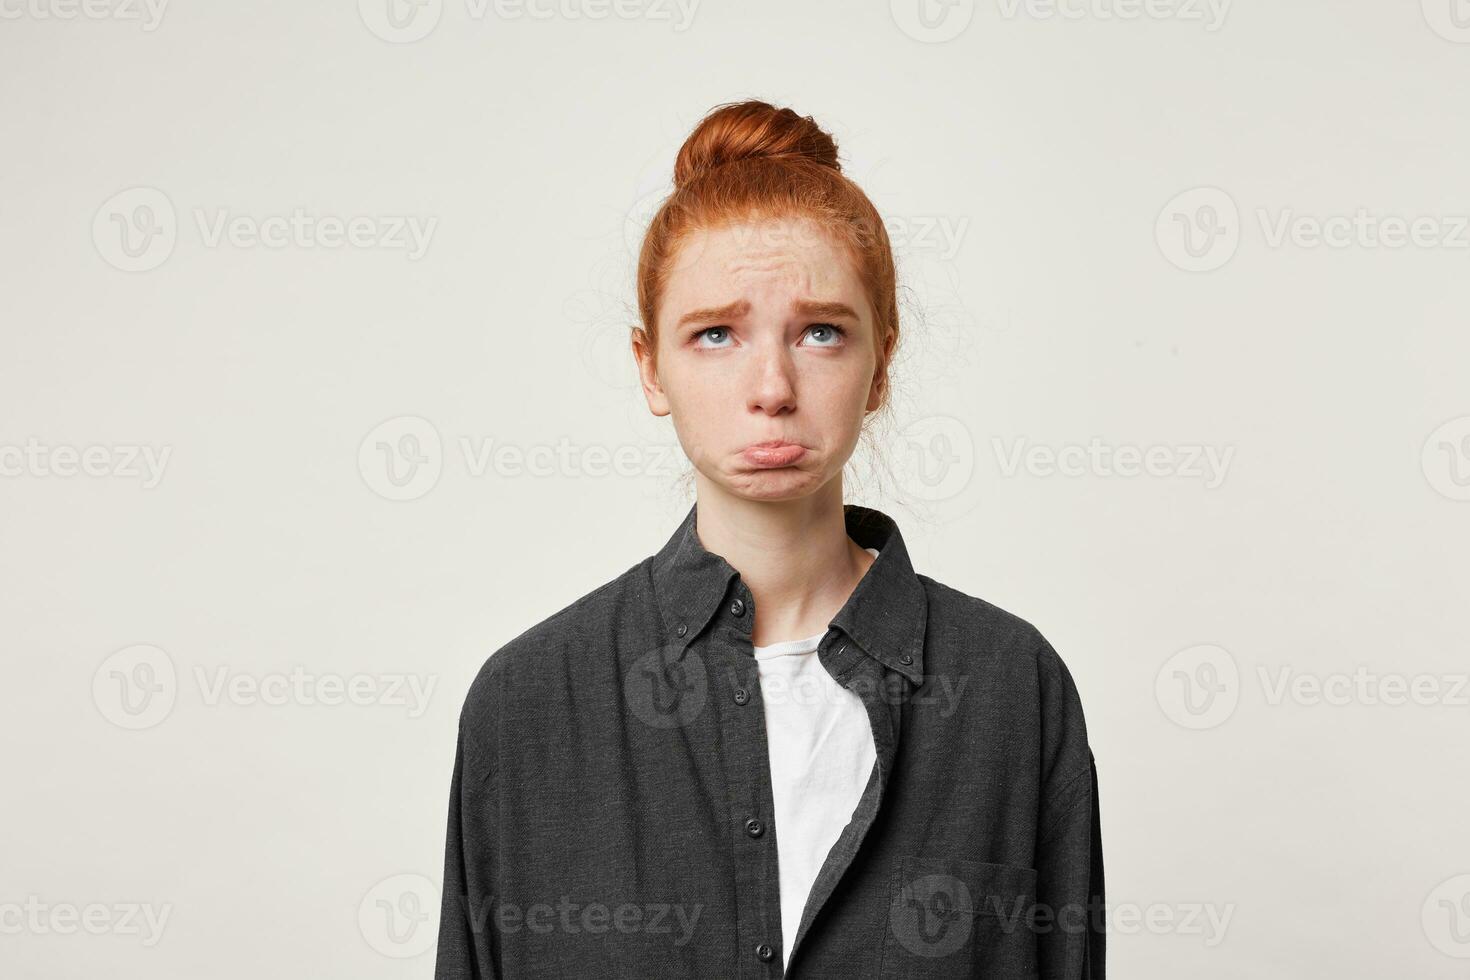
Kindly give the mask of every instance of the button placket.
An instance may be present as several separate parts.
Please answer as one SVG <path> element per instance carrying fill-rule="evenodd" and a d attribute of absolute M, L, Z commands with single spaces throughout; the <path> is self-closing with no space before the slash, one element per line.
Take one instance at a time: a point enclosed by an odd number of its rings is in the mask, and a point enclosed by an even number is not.
<path fill-rule="evenodd" d="M 858 693 L 864 704 L 874 736 L 876 758 L 874 766 L 878 779 L 867 786 L 851 820 L 829 851 L 809 894 L 792 948 L 792 953 L 801 948 L 810 924 L 826 904 L 837 884 L 850 865 L 877 817 L 896 756 L 898 706 L 890 704 L 875 682 L 886 675 L 884 668 L 846 643 L 841 643 L 832 654 L 830 667 L 838 667 L 838 682 Z M 863 681 L 855 688 L 849 681 L 859 677 Z M 851 658 L 844 663 L 844 654 Z"/>
<path fill-rule="evenodd" d="M 779 885 L 772 823 L 765 817 L 773 811 L 768 745 L 763 711 L 755 710 L 760 705 L 759 676 L 751 645 L 753 602 L 737 579 L 732 593 L 726 596 L 716 629 L 706 632 L 711 676 L 723 689 L 723 695 L 740 707 L 721 710 L 722 754 L 729 786 L 728 803 L 734 847 L 738 942 L 746 952 L 732 973 L 740 980 L 768 980 L 782 975 L 779 946 L 781 925 Z"/>

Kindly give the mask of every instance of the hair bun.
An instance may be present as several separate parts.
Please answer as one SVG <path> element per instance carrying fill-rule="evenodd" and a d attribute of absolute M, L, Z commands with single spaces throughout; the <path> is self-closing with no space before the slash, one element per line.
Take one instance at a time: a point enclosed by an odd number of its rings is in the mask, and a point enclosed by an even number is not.
<path fill-rule="evenodd" d="M 749 100 L 718 105 L 703 118 L 681 147 L 674 167 L 674 185 L 680 189 L 703 173 L 736 161 L 760 158 L 802 157 L 840 172 L 836 143 L 808 116 L 801 116 L 789 108 L 778 108 L 764 101 Z"/>

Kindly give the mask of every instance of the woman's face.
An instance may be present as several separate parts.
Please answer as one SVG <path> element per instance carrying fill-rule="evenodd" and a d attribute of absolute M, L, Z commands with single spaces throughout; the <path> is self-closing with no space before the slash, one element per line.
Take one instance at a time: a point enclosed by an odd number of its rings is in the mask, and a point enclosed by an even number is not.
<path fill-rule="evenodd" d="M 656 376 L 639 331 L 633 341 L 646 398 L 654 415 L 671 415 L 680 444 L 700 474 L 729 492 L 748 499 L 781 500 L 809 495 L 840 473 L 856 445 L 864 415 L 880 405 L 871 306 L 843 248 L 805 219 L 765 219 L 693 233 L 675 258 L 659 314 Z M 784 445 L 763 449 L 759 444 L 776 442 Z"/>

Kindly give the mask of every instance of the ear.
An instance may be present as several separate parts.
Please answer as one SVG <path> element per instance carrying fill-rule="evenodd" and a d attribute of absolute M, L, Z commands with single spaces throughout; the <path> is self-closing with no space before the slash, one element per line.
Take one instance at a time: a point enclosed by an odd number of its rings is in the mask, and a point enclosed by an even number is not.
<path fill-rule="evenodd" d="M 874 372 L 866 407 L 866 411 L 875 411 L 882 403 L 882 396 L 888 385 L 888 366 L 891 362 L 891 357 L 896 344 L 896 332 L 890 331 L 883 344 L 883 349 Z"/>
<path fill-rule="evenodd" d="M 640 383 L 651 414 L 661 417 L 671 414 L 668 399 L 658 378 L 655 360 L 656 344 L 642 327 L 634 327 L 631 332 L 630 344 L 640 377 Z"/>

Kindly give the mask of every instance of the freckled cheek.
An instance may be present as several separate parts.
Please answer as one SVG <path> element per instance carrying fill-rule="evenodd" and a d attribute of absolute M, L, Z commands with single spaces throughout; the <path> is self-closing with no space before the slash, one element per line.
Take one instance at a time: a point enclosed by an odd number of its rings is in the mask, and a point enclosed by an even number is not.
<path fill-rule="evenodd" d="M 690 376 L 683 379 L 685 383 L 677 392 L 673 401 L 673 410 L 681 415 L 686 425 L 704 435 L 717 438 L 722 430 L 730 425 L 730 420 L 739 417 L 746 402 L 747 395 L 744 387 L 731 378 L 714 376 L 699 378 Z"/>
<path fill-rule="evenodd" d="M 827 404 L 848 404 L 865 400 L 870 379 L 868 374 L 843 366 L 840 370 L 824 371 L 811 371 L 803 378 L 805 391 Z"/>

